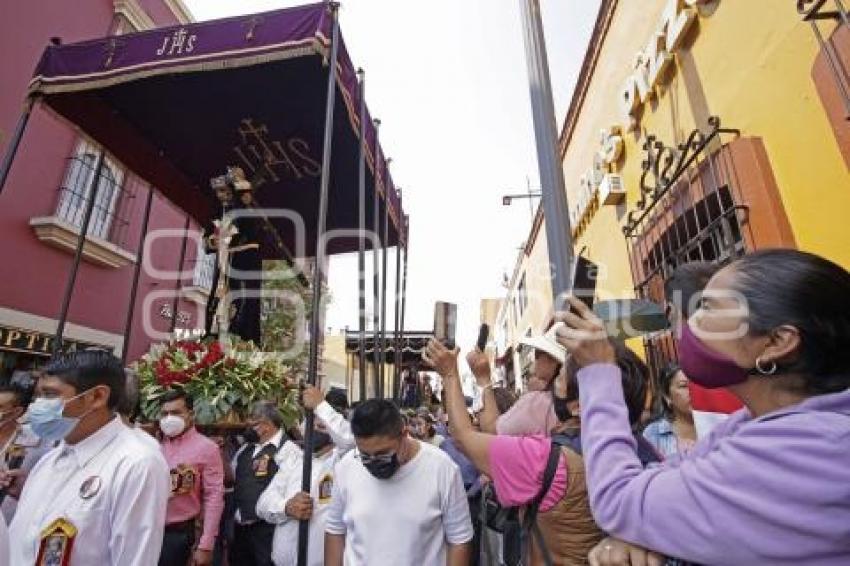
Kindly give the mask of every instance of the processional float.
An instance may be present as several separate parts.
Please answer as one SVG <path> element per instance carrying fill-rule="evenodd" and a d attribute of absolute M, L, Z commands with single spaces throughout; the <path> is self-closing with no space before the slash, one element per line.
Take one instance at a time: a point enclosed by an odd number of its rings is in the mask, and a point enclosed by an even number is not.
<path fill-rule="evenodd" d="M 205 227 L 218 255 L 221 285 L 227 286 L 237 252 L 226 243 L 241 228 L 223 215 L 224 206 L 211 189 L 227 186 L 249 192 L 240 212 L 260 233 L 255 246 L 241 249 L 261 259 L 283 259 L 297 266 L 301 258 L 313 258 L 310 351 L 307 381 L 316 383 L 323 269 L 328 255 L 358 251 L 362 267 L 366 250 L 405 245 L 405 216 L 378 140 L 375 124 L 363 100 L 363 87 L 340 35 L 336 3 L 324 2 L 283 10 L 158 29 L 46 48 L 31 80 L 23 112 L 0 167 L 0 191 L 5 182 L 34 107 L 43 107 L 71 123 L 104 148 L 95 164 L 94 183 L 80 233 L 87 233 L 106 151 Z M 55 345 L 60 346 L 85 239 L 80 237 L 61 307 Z M 217 303 L 218 327 L 232 325 L 232 305 Z M 131 330 L 138 276 L 137 266 L 127 314 L 125 345 Z M 305 453 L 312 453 L 313 414 L 307 414 Z M 303 522 L 299 562 L 306 563 L 306 526 Z M 311 458 L 305 458 L 304 487 L 309 492 Z M 359 337 L 365 341 L 365 308 L 361 308 Z M 146 203 L 142 239 L 146 236 L 151 202 Z M 365 235 L 381 223 L 386 227 L 378 237 Z M 360 284 L 361 306 L 365 304 L 365 285 Z M 226 165 L 231 167 L 224 179 L 219 178 Z"/>

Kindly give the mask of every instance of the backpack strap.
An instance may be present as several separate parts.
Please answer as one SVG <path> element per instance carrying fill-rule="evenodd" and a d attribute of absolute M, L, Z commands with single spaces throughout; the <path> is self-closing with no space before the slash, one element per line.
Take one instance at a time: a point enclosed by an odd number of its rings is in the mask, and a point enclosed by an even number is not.
<path fill-rule="evenodd" d="M 521 535 L 522 548 L 524 553 L 529 552 L 528 535 L 532 533 L 541 551 L 546 566 L 553 566 L 552 558 L 546 545 L 536 520 L 540 505 L 550 489 L 554 479 L 558 463 L 561 457 L 561 445 L 553 440 L 550 447 L 550 451 L 543 477 L 541 490 L 527 508 L 523 520 Z"/>

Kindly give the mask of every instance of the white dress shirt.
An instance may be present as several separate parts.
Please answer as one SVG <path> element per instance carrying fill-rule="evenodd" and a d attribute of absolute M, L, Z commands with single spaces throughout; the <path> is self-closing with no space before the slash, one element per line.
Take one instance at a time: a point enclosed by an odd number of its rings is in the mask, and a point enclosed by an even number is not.
<path fill-rule="evenodd" d="M 2 516 L 0 516 L 0 566 L 10 566 L 10 559 L 9 536 L 6 523 Z"/>
<path fill-rule="evenodd" d="M 325 426 L 329 435 L 331 438 L 340 457 L 350 450 L 355 447 L 355 440 L 352 432 L 350 423 L 343 415 L 337 412 L 328 402 L 324 401 L 317 406 L 315 411 L 315 415 Z"/>
<path fill-rule="evenodd" d="M 279 468 L 275 476 L 258 501 L 256 510 L 258 515 L 265 521 L 276 525 L 273 542 L 272 559 L 276 566 L 296 566 L 298 553 L 298 538 L 299 522 L 285 514 L 285 504 L 301 490 L 303 451 L 291 442 L 287 442 L 279 451 L 277 461 Z M 308 566 L 323 566 L 325 521 L 330 504 L 334 470 L 340 454 L 337 450 L 332 450 L 321 456 L 314 456 L 313 459 L 310 495 L 314 503 L 312 517 L 309 524 Z"/>
<path fill-rule="evenodd" d="M 34 565 L 41 541 L 41 531 L 56 519 L 64 518 L 77 528 L 70 564 L 85 566 L 156 566 L 162 541 L 170 482 L 169 470 L 159 450 L 155 450 L 116 417 L 89 437 L 74 445 L 62 443 L 43 457 L 32 470 L 24 487 L 14 519 L 10 527 L 11 563 L 17 565 Z M 87 484 L 101 485 L 83 497 L 82 485 L 93 478 L 99 478 Z"/>

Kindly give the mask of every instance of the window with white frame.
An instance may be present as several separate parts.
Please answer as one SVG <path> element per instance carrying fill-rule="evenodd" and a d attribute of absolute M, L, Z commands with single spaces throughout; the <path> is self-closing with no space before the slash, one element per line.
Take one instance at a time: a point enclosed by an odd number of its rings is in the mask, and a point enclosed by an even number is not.
<path fill-rule="evenodd" d="M 85 218 L 85 213 L 94 185 L 94 177 L 100 147 L 86 140 L 81 140 L 70 160 L 63 184 L 60 188 L 60 193 L 56 216 L 77 228 L 81 228 Z M 111 157 L 106 155 L 101 169 L 94 207 L 87 234 L 108 241 L 115 217 L 120 193 L 125 174 L 123 170 Z"/>

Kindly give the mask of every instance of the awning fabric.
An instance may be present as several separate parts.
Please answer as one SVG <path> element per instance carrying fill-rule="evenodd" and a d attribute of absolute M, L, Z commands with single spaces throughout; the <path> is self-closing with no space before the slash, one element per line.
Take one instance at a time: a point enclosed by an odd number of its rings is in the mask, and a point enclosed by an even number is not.
<path fill-rule="evenodd" d="M 227 165 L 240 165 L 250 177 L 257 179 L 256 196 L 261 207 L 289 211 L 271 220 L 295 256 L 314 255 L 318 206 L 330 38 L 333 24 L 326 4 L 320 3 L 270 12 L 159 29 L 46 48 L 35 72 L 28 92 L 104 146 L 115 157 L 201 223 L 209 224 L 216 204 L 208 183 L 210 178 L 222 174 Z M 342 41 L 339 53 L 327 230 L 332 231 L 356 230 L 358 223 L 359 95 L 355 69 Z M 367 226 L 373 226 L 373 191 L 378 190 L 382 220 L 385 202 L 389 203 L 390 223 L 389 245 L 394 245 L 403 234 L 403 213 L 382 152 L 375 149 L 375 128 L 367 118 Z M 337 231 L 328 248 L 331 254 L 357 250 L 357 239 Z M 304 230 L 296 230 L 292 212 L 303 218 Z"/>

